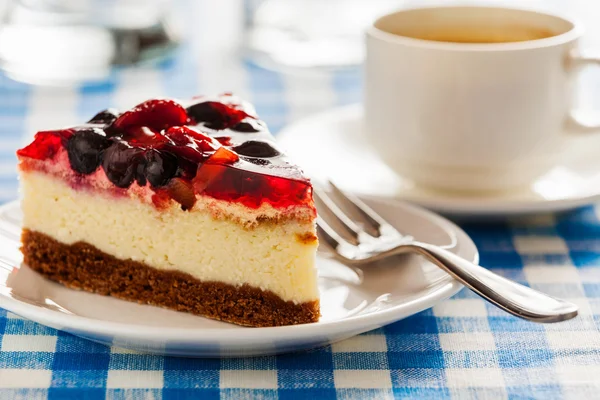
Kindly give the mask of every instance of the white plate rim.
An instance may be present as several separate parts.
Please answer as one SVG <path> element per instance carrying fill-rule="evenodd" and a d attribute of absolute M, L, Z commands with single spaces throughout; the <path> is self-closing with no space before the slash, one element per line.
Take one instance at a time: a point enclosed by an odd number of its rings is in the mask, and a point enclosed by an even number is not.
<path fill-rule="evenodd" d="M 248 341 L 264 339 L 269 337 L 292 338 L 300 338 L 314 337 L 315 333 L 332 334 L 342 332 L 362 333 L 407 317 L 427 309 L 459 292 L 464 286 L 449 275 L 448 282 L 431 293 L 381 311 L 326 322 L 274 327 L 249 328 L 244 330 L 223 328 L 187 328 L 157 327 L 108 321 L 52 310 L 23 301 L 18 300 L 0 291 L 0 307 L 20 316 L 50 327 L 60 326 L 60 330 L 78 330 L 77 334 L 86 333 L 115 336 L 137 340 L 154 340 L 158 337 L 183 343 L 196 343 L 200 341 L 216 341 L 239 340 L 241 332 L 243 332 L 243 341 Z M 463 246 L 467 246 L 473 253 L 473 262 L 479 263 L 479 252 L 474 242 L 460 227 L 445 218 L 423 208 L 406 203 L 394 204 L 431 221 L 440 226 L 450 228 L 461 237 L 459 243 Z M 0 206 L 0 213 L 12 207 L 19 206 L 16 200 Z M 408 309 L 408 314 L 399 318 L 393 317 Z"/>
<path fill-rule="evenodd" d="M 561 212 L 592 204 L 600 201 L 600 187 L 592 186 L 589 191 L 576 196 L 557 199 L 541 199 L 522 200 L 495 198 L 490 196 L 472 197 L 444 197 L 443 193 L 436 193 L 436 197 L 422 194 L 412 195 L 410 191 L 405 189 L 396 196 L 379 196 L 360 193 L 361 196 L 372 199 L 391 201 L 407 201 L 425 208 L 448 215 L 461 216 L 499 216 L 503 217 L 539 213 Z M 319 120 L 341 120 L 345 118 L 356 118 L 355 116 L 362 113 L 363 108 L 360 103 L 356 103 L 332 108 L 326 111 L 315 113 L 286 125 L 275 137 L 284 145 L 300 126 Z M 353 190 L 349 187 L 343 188 L 347 190 Z"/>

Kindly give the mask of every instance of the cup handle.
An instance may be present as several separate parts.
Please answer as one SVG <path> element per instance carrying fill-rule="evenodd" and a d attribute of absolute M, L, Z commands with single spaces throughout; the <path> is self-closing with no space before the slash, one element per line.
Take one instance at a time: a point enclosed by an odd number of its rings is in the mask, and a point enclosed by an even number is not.
<path fill-rule="evenodd" d="M 593 133 L 600 132 L 600 118 L 596 117 L 596 121 L 586 121 L 576 114 L 578 114 L 578 110 L 571 110 L 567 119 L 566 127 L 568 132 L 579 133 Z M 582 67 L 590 65 L 600 66 L 600 55 L 587 54 L 579 50 L 574 50 L 569 54 L 568 61 L 569 70 L 573 73 L 578 73 Z"/>

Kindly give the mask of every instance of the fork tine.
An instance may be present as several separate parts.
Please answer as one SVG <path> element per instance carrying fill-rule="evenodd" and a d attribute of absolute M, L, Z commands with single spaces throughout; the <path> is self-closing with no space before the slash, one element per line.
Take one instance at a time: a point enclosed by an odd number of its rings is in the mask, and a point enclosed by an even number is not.
<path fill-rule="evenodd" d="M 343 245 L 350 246 L 354 247 L 354 245 L 347 241 L 343 238 L 326 222 L 319 216 L 317 216 L 317 231 L 319 239 L 322 240 L 330 246 L 335 253 L 339 255 L 338 248 Z"/>
<path fill-rule="evenodd" d="M 350 237 L 353 244 L 358 245 L 366 232 L 353 221 L 344 213 L 330 196 L 324 190 L 315 189 L 314 192 L 316 198 L 339 223 L 341 227 L 345 230 Z"/>
<path fill-rule="evenodd" d="M 400 233 L 367 205 L 354 195 L 345 193 L 340 189 L 333 182 L 329 181 L 329 183 L 336 195 L 354 209 L 370 226 L 370 227 L 378 232 L 380 236 L 386 234 L 401 235 Z"/>

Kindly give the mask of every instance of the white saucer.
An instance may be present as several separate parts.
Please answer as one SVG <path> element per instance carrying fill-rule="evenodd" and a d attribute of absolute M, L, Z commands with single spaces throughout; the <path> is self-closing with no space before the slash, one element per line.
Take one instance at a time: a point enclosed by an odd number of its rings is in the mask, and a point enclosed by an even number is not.
<path fill-rule="evenodd" d="M 436 211 L 455 216 L 504 216 L 520 214 L 562 211 L 600 201 L 600 158 L 595 150 L 599 148 L 600 135 L 576 138 L 560 164 L 526 188 L 508 193 L 481 195 L 441 192 L 421 188 L 394 173 L 378 156 L 368 143 L 363 133 L 362 109 L 358 104 L 339 108 L 301 120 L 285 128 L 277 137 L 280 144 L 294 160 L 300 164 L 316 182 L 329 178 L 346 190 L 370 197 L 407 200 Z"/>
<path fill-rule="evenodd" d="M 314 348 L 345 339 L 399 320 L 431 307 L 458 292 L 463 286 L 434 265 L 418 257 L 395 258 L 389 263 L 359 270 L 347 267 L 322 254 L 318 255 L 319 281 L 321 296 L 322 318 L 318 323 L 270 328 L 247 328 L 177 312 L 69 289 L 45 279 L 24 265 L 20 265 L 19 241 L 21 216 L 18 203 L 10 203 L 0 209 L 0 307 L 37 322 L 103 344 L 145 352 L 168 355 L 196 357 L 251 356 L 273 354 Z M 402 204 L 391 205 L 384 202 L 368 201 L 371 206 L 399 229 L 421 241 L 450 246 L 454 252 L 477 263 L 478 253 L 473 241 L 458 227 L 445 219 L 422 209 Z"/>

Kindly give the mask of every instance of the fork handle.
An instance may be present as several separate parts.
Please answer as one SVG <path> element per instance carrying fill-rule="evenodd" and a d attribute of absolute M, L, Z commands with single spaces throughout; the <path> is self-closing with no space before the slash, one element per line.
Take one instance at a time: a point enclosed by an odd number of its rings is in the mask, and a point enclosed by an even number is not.
<path fill-rule="evenodd" d="M 559 322 L 575 317 L 577 313 L 577 306 L 564 300 L 557 299 L 525 286 L 502 277 L 455 254 L 437 246 L 419 242 L 414 242 L 409 245 L 418 253 L 423 255 L 480 296 L 502 309 L 518 317 L 536 322 Z"/>

